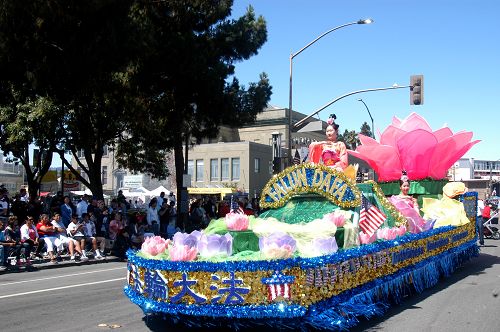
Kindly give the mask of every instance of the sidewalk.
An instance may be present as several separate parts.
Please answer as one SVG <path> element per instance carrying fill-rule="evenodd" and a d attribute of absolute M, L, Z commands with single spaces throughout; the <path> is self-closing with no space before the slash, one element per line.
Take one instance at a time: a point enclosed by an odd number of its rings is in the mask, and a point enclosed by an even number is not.
<path fill-rule="evenodd" d="M 6 267 L 0 266 L 0 274 L 10 273 L 29 272 L 44 269 L 62 268 L 64 267 L 80 265 L 89 265 L 105 263 L 112 262 L 117 262 L 122 261 L 119 257 L 113 256 L 106 256 L 102 259 L 95 259 L 92 254 L 88 254 L 89 259 L 85 261 L 70 261 L 70 255 L 62 255 L 60 256 L 57 264 L 51 263 L 50 259 L 46 258 L 42 259 L 35 259 L 31 260 L 32 264 L 31 266 L 26 266 L 25 262 L 21 265 L 10 265 Z"/>

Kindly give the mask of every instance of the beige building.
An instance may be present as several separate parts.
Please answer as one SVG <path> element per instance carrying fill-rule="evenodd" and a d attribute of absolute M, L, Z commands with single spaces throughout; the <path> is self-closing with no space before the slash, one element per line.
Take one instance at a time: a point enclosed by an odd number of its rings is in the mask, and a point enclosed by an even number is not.
<path fill-rule="evenodd" d="M 188 172 L 191 176 L 189 187 L 198 188 L 197 192 L 202 192 L 201 188 L 234 188 L 249 193 L 251 197 L 259 195 L 264 186 L 273 174 L 272 164 L 273 156 L 273 133 L 279 137 L 281 169 L 288 165 L 288 109 L 269 107 L 257 116 L 256 123 L 240 128 L 234 128 L 222 127 L 217 138 L 205 141 L 188 149 Z M 151 190 L 157 187 L 161 184 L 169 190 L 176 191 L 175 174 L 175 169 L 172 156 L 168 157 L 171 176 L 165 181 L 157 181 L 144 174 L 133 174 L 129 171 L 118 168 L 113 151 L 106 149 L 103 158 L 101 172 L 104 192 L 108 194 L 115 194 L 121 188 L 127 188 L 141 186 Z M 307 147 L 311 142 L 325 139 L 324 131 L 327 122 L 312 119 L 308 122 L 316 131 L 298 132 L 292 132 L 292 153 L 296 148 Z M 293 124 L 306 116 L 293 111 Z M 72 160 L 72 165 L 77 168 L 76 161 Z"/>
<path fill-rule="evenodd" d="M 281 169 L 288 165 L 288 120 L 288 109 L 269 107 L 257 116 L 256 122 L 250 125 L 239 128 L 222 128 L 217 138 L 192 147 L 188 153 L 188 173 L 191 177 L 190 188 L 218 188 L 231 187 L 248 193 L 252 197 L 259 196 L 264 186 L 273 175 L 272 161 L 273 157 L 273 134 L 278 138 Z M 292 132 L 292 155 L 296 154 L 295 149 L 305 148 L 313 141 L 325 140 L 324 128 L 326 128 L 326 122 L 312 119 L 308 123 L 312 124 L 316 122 L 315 131 L 301 132 Z M 304 118 L 304 114 L 293 112 L 293 123 Z M 302 154 L 302 159 L 308 151 L 304 150 Z"/>

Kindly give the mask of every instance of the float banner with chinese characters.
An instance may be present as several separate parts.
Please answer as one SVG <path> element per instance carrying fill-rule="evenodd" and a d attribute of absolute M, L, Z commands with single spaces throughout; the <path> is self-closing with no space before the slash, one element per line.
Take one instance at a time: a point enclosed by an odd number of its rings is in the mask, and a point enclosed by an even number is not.
<path fill-rule="evenodd" d="M 351 208 L 361 205 L 361 192 L 356 186 L 354 182 L 343 173 L 322 165 L 315 165 L 308 163 L 301 164 L 289 167 L 280 173 L 276 175 L 268 182 L 264 188 L 261 196 L 260 205 L 263 208 L 277 208 L 283 206 L 293 195 L 305 193 L 315 193 L 325 197 L 334 204 L 343 208 Z"/>
<path fill-rule="evenodd" d="M 276 260 L 208 262 L 204 261 L 178 262 L 163 260 L 145 259 L 129 251 L 127 282 L 124 293 L 147 313 L 158 312 L 175 315 L 182 314 L 194 316 L 248 318 L 288 318 L 309 316 L 321 310 L 326 310 L 351 299 L 355 296 L 372 292 L 371 296 L 391 296 L 398 295 L 404 287 L 413 287 L 420 291 L 437 283 L 440 275 L 448 275 L 463 262 L 477 254 L 477 250 L 474 223 L 469 223 L 461 227 L 448 226 L 417 234 L 408 234 L 395 240 L 375 243 L 340 251 L 335 254 L 310 258 L 296 258 Z"/>

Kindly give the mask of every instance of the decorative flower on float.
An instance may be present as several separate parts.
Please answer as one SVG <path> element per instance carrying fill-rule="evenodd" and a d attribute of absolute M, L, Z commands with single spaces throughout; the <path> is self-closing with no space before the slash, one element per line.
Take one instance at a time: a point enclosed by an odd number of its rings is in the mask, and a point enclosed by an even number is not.
<path fill-rule="evenodd" d="M 330 222 L 334 224 L 337 227 L 343 227 L 345 224 L 345 219 L 346 219 L 344 214 L 338 213 L 336 211 L 324 215 L 322 219 L 323 220 L 326 222 Z"/>
<path fill-rule="evenodd" d="M 193 231 L 191 234 L 178 232 L 174 234 L 173 239 L 171 243 L 168 247 L 168 251 L 170 256 L 170 260 L 175 261 L 190 261 L 195 260 L 198 253 L 198 243 L 202 235 L 202 233 L 198 231 Z"/>
<path fill-rule="evenodd" d="M 235 231 L 245 231 L 248 229 L 249 225 L 249 218 L 247 215 L 239 213 L 238 213 L 231 212 L 226 214 L 225 218 L 225 222 L 228 230 Z"/>
<path fill-rule="evenodd" d="M 281 259 L 288 258 L 292 257 L 296 249 L 296 240 L 291 236 L 285 233 L 281 232 L 271 233 L 269 236 L 264 236 L 259 238 L 259 247 L 260 251 L 265 258 L 272 259 Z"/>
<path fill-rule="evenodd" d="M 233 239 L 231 235 L 228 233 L 224 235 L 213 234 L 207 235 L 203 234 L 200 239 L 198 243 L 198 250 L 201 256 L 205 257 L 224 256 L 232 256 L 232 247 Z"/>
<path fill-rule="evenodd" d="M 408 177 L 412 180 L 418 180 L 428 178 L 439 180 L 445 178 L 450 167 L 459 159 L 474 145 L 480 140 L 471 141 L 473 133 L 461 131 L 454 134 L 447 126 L 435 131 L 432 130 L 424 118 L 415 113 L 411 113 L 406 119 L 401 120 L 394 116 L 392 123 L 385 129 L 380 138 L 380 143 L 370 137 L 360 134 L 361 145 L 357 147 L 356 151 L 348 150 L 350 154 L 367 162 L 379 176 L 379 181 L 394 181 L 400 178 L 402 170 L 406 170 Z"/>
<path fill-rule="evenodd" d="M 146 237 L 146 238 L 141 247 L 142 252 L 151 256 L 156 256 L 165 252 L 170 242 L 170 240 L 163 239 L 162 237 L 158 236 L 153 236 L 151 237 Z"/>
<path fill-rule="evenodd" d="M 377 240 L 377 236 L 376 233 L 373 233 L 371 236 L 361 231 L 359 233 L 359 239 L 361 244 L 369 244 L 374 242 Z"/>
<path fill-rule="evenodd" d="M 334 253 L 338 251 L 338 245 L 334 236 L 330 237 L 324 238 L 317 238 L 312 241 L 312 252 L 313 256 L 317 256 L 326 255 Z"/>
<path fill-rule="evenodd" d="M 384 240 L 393 240 L 397 237 L 404 236 L 407 230 L 405 225 L 403 225 L 399 227 L 383 228 L 381 228 L 377 230 L 376 235 L 377 239 Z"/>

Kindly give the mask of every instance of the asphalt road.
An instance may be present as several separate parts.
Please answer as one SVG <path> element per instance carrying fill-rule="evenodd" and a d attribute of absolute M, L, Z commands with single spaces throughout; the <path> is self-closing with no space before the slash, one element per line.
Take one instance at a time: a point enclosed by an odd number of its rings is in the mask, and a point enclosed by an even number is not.
<path fill-rule="evenodd" d="M 33 272 L 11 273 L 0 275 L 0 285 L 1 331 L 105 331 L 109 330 L 126 331 L 181 331 L 185 329 L 167 327 L 160 319 L 149 319 L 146 324 L 142 311 L 128 300 L 123 293 L 127 264 L 119 262 L 102 264 L 82 266 L 73 266 L 57 269 L 41 270 Z M 500 331 L 500 241 L 486 240 L 486 245 L 482 247 L 480 257 L 474 259 L 458 270 L 449 279 L 444 279 L 435 287 L 408 298 L 401 305 L 390 308 L 384 317 L 361 322 L 353 331 L 460 331 Z"/>

